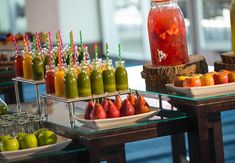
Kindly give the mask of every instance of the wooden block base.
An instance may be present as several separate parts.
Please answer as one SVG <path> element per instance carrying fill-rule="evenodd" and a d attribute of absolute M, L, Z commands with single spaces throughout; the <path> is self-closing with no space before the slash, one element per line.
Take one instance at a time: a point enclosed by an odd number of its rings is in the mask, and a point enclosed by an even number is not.
<path fill-rule="evenodd" d="M 207 73 L 208 71 L 208 66 L 204 57 L 200 55 L 190 55 L 189 58 L 189 62 L 186 64 L 179 65 L 175 66 L 155 66 L 151 64 L 153 63 L 148 63 L 144 64 L 143 69 L 141 73 L 143 79 L 144 77 L 146 85 L 146 90 L 149 91 L 159 91 L 164 92 L 166 88 L 165 89 L 165 84 L 170 83 L 172 83 L 175 78 L 176 77 L 180 75 L 189 75 L 195 73 Z"/>
<path fill-rule="evenodd" d="M 230 64 L 235 64 L 235 54 L 231 51 L 226 53 L 221 54 L 221 58 L 223 63 Z"/>
<path fill-rule="evenodd" d="M 232 64 L 224 63 L 221 61 L 217 61 L 214 63 L 214 67 L 215 71 L 226 70 L 235 71 L 235 64 Z"/>

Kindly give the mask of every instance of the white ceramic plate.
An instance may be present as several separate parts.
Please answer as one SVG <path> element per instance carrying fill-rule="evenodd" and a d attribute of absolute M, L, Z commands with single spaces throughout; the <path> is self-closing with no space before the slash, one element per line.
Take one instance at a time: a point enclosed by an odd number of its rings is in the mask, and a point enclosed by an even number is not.
<path fill-rule="evenodd" d="M 233 83 L 221 84 L 210 86 L 192 87 L 176 87 L 172 84 L 166 84 L 166 88 L 167 87 L 172 90 L 178 93 L 182 93 L 184 95 L 188 97 L 198 98 L 212 96 L 221 95 L 229 93 L 235 93 L 235 82 L 231 82 Z"/>
<path fill-rule="evenodd" d="M 150 109 L 152 110 L 149 112 L 135 115 L 122 117 L 116 118 L 99 119 L 97 120 L 88 120 L 84 119 L 84 114 L 78 114 L 74 115 L 74 118 L 78 121 L 87 126 L 91 128 L 100 129 L 104 129 L 120 127 L 125 126 L 136 123 L 137 122 L 146 119 L 150 118 L 156 114 L 156 113 L 160 111 L 159 109 L 154 108 L 154 110 Z"/>
<path fill-rule="evenodd" d="M 57 135 L 57 143 L 50 145 L 43 146 L 29 149 L 20 150 L 16 151 L 0 152 L 0 163 L 2 158 L 4 160 L 10 160 L 25 157 L 27 156 L 39 154 L 51 151 L 59 151 L 66 147 L 67 146 L 72 142 L 72 139 L 67 138 Z"/>

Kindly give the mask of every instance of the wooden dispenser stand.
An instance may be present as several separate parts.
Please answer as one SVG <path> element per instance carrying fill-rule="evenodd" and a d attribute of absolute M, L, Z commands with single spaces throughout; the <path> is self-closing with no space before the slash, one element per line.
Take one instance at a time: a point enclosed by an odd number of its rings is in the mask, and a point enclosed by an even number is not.
<path fill-rule="evenodd" d="M 235 71 L 235 55 L 232 51 L 230 52 L 229 52 L 221 54 L 221 57 L 222 61 L 217 61 L 214 63 L 215 71 L 226 70 Z"/>
<path fill-rule="evenodd" d="M 203 74 L 208 72 L 208 66 L 204 57 L 200 55 L 190 55 L 189 58 L 189 62 L 185 64 L 174 66 L 155 66 L 151 64 L 153 63 L 147 63 L 143 65 L 143 72 L 142 70 L 141 75 L 145 80 L 146 86 L 146 90 L 149 91 L 157 91 L 164 92 L 166 89 L 165 84 L 172 83 L 175 78 L 176 77 L 182 75 L 188 75 L 192 74 L 199 73 Z"/>

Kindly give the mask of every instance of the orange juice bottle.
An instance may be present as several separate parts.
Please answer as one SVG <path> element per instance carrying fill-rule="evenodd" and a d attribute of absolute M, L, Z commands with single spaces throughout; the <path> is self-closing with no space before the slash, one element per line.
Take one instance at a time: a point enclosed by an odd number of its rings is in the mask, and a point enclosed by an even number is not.
<path fill-rule="evenodd" d="M 32 54 L 31 56 L 30 52 L 26 52 L 24 55 L 23 62 L 23 77 L 26 79 L 33 79 L 32 64 Z"/>
<path fill-rule="evenodd" d="M 64 97 L 64 73 L 65 75 L 64 70 L 64 69 L 62 66 L 61 68 L 57 68 L 59 69 L 55 72 L 55 81 L 54 79 L 55 85 L 55 95 L 60 97 Z"/>

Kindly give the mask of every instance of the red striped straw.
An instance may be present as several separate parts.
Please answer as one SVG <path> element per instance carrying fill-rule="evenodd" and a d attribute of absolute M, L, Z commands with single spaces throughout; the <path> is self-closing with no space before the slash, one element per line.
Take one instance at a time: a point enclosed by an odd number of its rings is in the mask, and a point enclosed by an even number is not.
<path fill-rule="evenodd" d="M 62 68 L 62 48 L 60 46 L 59 49 L 58 57 L 59 63 L 59 67 Z"/>
<path fill-rule="evenodd" d="M 29 51 L 31 51 L 30 45 L 29 41 L 28 36 L 29 35 L 25 34 L 25 37 L 28 48 Z"/>
<path fill-rule="evenodd" d="M 49 51 L 49 62 L 50 70 L 52 70 L 52 55 L 51 51 L 53 46 L 51 35 L 51 33 L 49 32 L 47 33 L 49 41 L 48 40 L 49 47 L 48 45 L 49 49 L 48 48 Z"/>
<path fill-rule="evenodd" d="M 27 53 L 29 52 L 28 47 L 26 40 L 25 35 L 23 35 L 23 42 L 26 54 Z"/>
<path fill-rule="evenodd" d="M 36 31 L 36 42 L 37 48 L 40 53 L 41 50 L 41 46 L 38 33 Z"/>
<path fill-rule="evenodd" d="M 17 54 L 19 54 L 19 48 L 16 42 L 16 40 L 15 35 L 12 35 L 12 40 L 14 44 L 15 48 Z"/>

